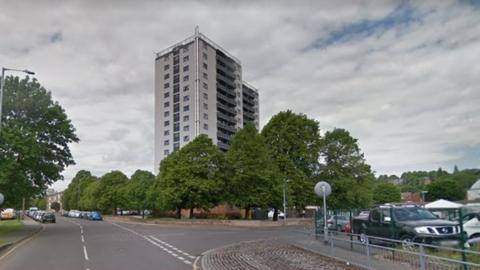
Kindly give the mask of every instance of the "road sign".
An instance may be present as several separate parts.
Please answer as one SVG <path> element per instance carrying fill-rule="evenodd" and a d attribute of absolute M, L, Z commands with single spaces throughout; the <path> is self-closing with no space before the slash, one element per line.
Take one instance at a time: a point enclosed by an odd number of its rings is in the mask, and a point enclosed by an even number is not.
<path fill-rule="evenodd" d="M 324 197 L 323 196 L 324 193 L 327 198 L 331 193 L 331 188 L 330 184 L 324 181 L 319 181 L 315 186 L 314 190 L 316 194 L 320 197 Z"/>
<path fill-rule="evenodd" d="M 4 196 L 1 192 L 0 194 L 0 205 L 3 204 L 4 200 Z"/>

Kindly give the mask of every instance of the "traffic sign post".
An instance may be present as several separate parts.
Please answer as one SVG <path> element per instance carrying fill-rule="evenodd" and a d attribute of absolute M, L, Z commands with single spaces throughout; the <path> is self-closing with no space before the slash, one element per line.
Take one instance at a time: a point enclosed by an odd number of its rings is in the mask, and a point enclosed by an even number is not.
<path fill-rule="evenodd" d="M 323 198 L 323 204 L 324 224 L 324 241 L 328 243 L 328 235 L 327 216 L 327 212 L 326 197 L 330 195 L 331 193 L 331 185 L 324 181 L 320 181 L 315 185 L 314 190 L 315 192 L 318 196 Z"/>

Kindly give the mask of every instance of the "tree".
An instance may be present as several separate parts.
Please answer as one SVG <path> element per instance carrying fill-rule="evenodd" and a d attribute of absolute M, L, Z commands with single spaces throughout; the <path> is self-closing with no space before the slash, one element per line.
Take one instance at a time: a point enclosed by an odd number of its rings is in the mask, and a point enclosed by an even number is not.
<path fill-rule="evenodd" d="M 116 212 L 117 208 L 124 206 L 125 200 L 124 194 L 121 192 L 122 188 L 129 182 L 128 177 L 119 171 L 113 171 L 104 175 L 100 179 L 99 186 L 98 188 L 100 192 L 98 199 L 97 207 L 105 212 L 112 211 L 112 213 L 116 215 L 117 211 Z"/>
<path fill-rule="evenodd" d="M 382 204 L 387 203 L 400 202 L 401 198 L 401 193 L 399 187 L 391 183 L 385 182 L 377 184 L 373 191 L 373 200 L 375 204 Z"/>
<path fill-rule="evenodd" d="M 95 180 L 88 184 L 88 185 L 83 191 L 81 195 L 80 202 L 81 207 L 82 205 L 82 209 L 89 210 L 99 210 L 98 199 L 100 198 L 101 194 L 100 185 L 100 181 L 99 179 L 95 179 Z"/>
<path fill-rule="evenodd" d="M 315 183 L 315 175 L 319 166 L 319 152 L 320 146 L 319 123 L 303 114 L 296 114 L 288 110 L 289 111 L 279 113 L 272 117 L 264 127 L 261 133 L 264 138 L 273 160 L 278 170 L 280 183 L 287 186 L 287 190 L 288 204 L 293 206 L 298 209 L 302 209 L 308 204 L 313 203 L 315 196 L 313 190 Z M 277 204 L 274 209 L 277 210 L 280 205 Z"/>
<path fill-rule="evenodd" d="M 198 208 L 209 209 L 219 203 L 224 198 L 226 166 L 227 167 L 225 155 L 218 149 L 206 135 L 200 135 L 182 148 L 163 159 L 160 165 L 159 184 L 156 189 L 160 194 L 160 205 L 165 209 L 176 209 L 176 218 L 180 218 L 180 212 L 182 208 L 190 209 L 190 218 L 192 218 L 194 208 Z"/>
<path fill-rule="evenodd" d="M 5 205 L 20 207 L 23 198 L 30 198 L 43 193 L 48 186 L 59 180 L 63 179 L 62 172 L 67 166 L 75 164 L 69 147 L 70 143 L 78 141 L 74 128 L 60 104 L 52 100 L 51 94 L 34 79 L 27 78 L 21 80 L 17 77 L 6 77 L 3 100 L 0 137 L 0 189 L 5 196 Z"/>
<path fill-rule="evenodd" d="M 433 201 L 438 199 L 442 199 L 454 201 L 463 200 L 465 197 L 465 191 L 460 184 L 452 180 L 446 179 L 444 180 L 437 180 L 432 182 L 431 184 L 427 186 L 427 192 L 426 197 L 427 201 Z"/>
<path fill-rule="evenodd" d="M 280 197 L 274 191 L 276 187 L 280 186 L 280 183 L 273 184 L 276 179 L 274 174 L 275 170 L 263 137 L 257 131 L 253 123 L 249 122 L 241 130 L 236 133 L 231 142 L 231 146 L 227 153 L 227 159 L 232 168 L 232 175 L 229 182 L 228 187 L 231 202 L 238 207 L 245 209 L 245 218 L 249 218 L 250 209 L 254 207 L 266 207 L 272 205 L 272 198 Z"/>
<path fill-rule="evenodd" d="M 40 210 L 46 210 L 47 205 L 47 201 L 46 198 L 40 197 L 42 198 L 37 198 L 33 199 L 32 205 L 34 205 L 36 207 Z"/>
<path fill-rule="evenodd" d="M 343 129 L 335 129 L 326 133 L 322 141 L 321 156 L 325 162 L 320 172 L 320 179 L 324 180 L 330 183 L 332 187 L 332 195 L 328 197 L 329 205 L 333 208 L 362 208 L 369 207 L 372 203 L 372 192 L 374 176 L 369 165 L 366 162 L 363 154 L 358 145 L 358 140 L 352 137 L 349 132 Z"/>
<path fill-rule="evenodd" d="M 126 202 L 126 206 L 130 209 L 140 210 L 144 218 L 144 211 L 147 206 L 147 192 L 153 185 L 155 180 L 155 176 L 149 171 L 137 170 L 131 177 L 131 179 L 128 184 L 124 187 L 124 191 Z"/>
<path fill-rule="evenodd" d="M 84 207 L 81 202 L 83 192 L 84 192 L 89 184 L 96 180 L 96 177 L 92 176 L 91 172 L 84 170 L 79 170 L 68 186 L 62 197 L 63 208 L 68 210 L 75 209 L 90 210 Z"/>
<path fill-rule="evenodd" d="M 57 213 L 60 209 L 60 203 L 58 202 L 52 202 L 50 206 L 50 208 L 56 211 Z"/>

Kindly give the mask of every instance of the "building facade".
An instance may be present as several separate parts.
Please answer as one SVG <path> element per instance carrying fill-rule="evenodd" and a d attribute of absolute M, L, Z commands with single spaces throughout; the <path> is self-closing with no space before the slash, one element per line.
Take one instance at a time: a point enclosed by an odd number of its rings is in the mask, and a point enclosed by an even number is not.
<path fill-rule="evenodd" d="M 194 35 L 156 54 L 155 63 L 155 170 L 158 174 L 160 161 L 174 151 L 179 149 L 200 134 L 206 134 L 217 145 L 223 150 L 227 150 L 232 136 L 249 121 L 253 122 L 259 129 L 259 98 L 257 89 L 242 80 L 242 69 L 240 61 L 202 34 L 196 29 Z"/>
<path fill-rule="evenodd" d="M 63 209 L 62 201 L 63 191 L 61 192 L 57 192 L 53 190 L 54 191 L 47 191 L 46 200 L 47 200 L 47 204 L 46 209 L 48 211 L 52 211 L 51 206 L 53 202 L 58 202 L 60 205 L 60 209 Z"/>

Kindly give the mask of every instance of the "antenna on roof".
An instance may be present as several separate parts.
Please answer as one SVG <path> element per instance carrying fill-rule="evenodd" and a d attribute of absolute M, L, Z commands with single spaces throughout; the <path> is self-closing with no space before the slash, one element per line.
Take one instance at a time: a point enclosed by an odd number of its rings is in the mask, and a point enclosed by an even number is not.
<path fill-rule="evenodd" d="M 195 35 L 198 36 L 199 34 L 199 28 L 198 24 L 195 28 Z"/>

